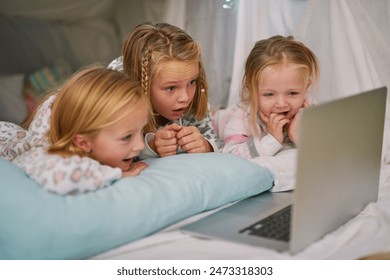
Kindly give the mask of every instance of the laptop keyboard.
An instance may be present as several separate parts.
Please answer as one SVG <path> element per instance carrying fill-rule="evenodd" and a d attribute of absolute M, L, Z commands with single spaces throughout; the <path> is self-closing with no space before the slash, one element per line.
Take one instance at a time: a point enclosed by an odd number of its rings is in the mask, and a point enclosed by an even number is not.
<path fill-rule="evenodd" d="M 275 239 L 283 241 L 289 241 L 290 235 L 290 228 L 291 210 L 292 205 L 290 205 L 259 221 L 254 224 L 239 231 L 239 233 L 246 233 L 252 235 L 269 238 Z"/>

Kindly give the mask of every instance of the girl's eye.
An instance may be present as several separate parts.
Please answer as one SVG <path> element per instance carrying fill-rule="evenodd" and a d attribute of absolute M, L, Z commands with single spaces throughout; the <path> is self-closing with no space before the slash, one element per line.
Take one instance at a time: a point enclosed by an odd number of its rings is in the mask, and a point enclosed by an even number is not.
<path fill-rule="evenodd" d="M 129 141 L 131 139 L 132 135 L 130 134 L 122 138 L 123 141 Z"/>
<path fill-rule="evenodd" d="M 170 86 L 166 88 L 166 91 L 169 92 L 173 92 L 174 91 L 176 87 L 172 86 Z"/>
<path fill-rule="evenodd" d="M 273 96 L 273 93 L 263 93 L 264 98 L 265 97 L 269 97 Z"/>
<path fill-rule="evenodd" d="M 289 95 L 293 95 L 292 96 L 300 94 L 297 92 L 289 92 Z"/>
<path fill-rule="evenodd" d="M 197 79 L 193 79 L 195 80 L 191 80 L 189 84 L 191 86 L 193 86 L 197 84 Z"/>

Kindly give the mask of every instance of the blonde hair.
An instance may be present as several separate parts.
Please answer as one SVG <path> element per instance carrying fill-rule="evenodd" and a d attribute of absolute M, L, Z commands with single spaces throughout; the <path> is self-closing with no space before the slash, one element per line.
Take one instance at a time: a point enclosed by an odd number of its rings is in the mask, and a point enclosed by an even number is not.
<path fill-rule="evenodd" d="M 258 112 L 258 103 L 257 86 L 262 77 L 262 71 L 269 66 L 280 65 L 286 63 L 291 63 L 300 66 L 302 74 L 308 86 L 318 83 L 319 73 L 319 63 L 315 54 L 301 42 L 297 41 L 291 36 L 285 37 L 278 35 L 256 42 L 247 59 L 245 65 L 244 75 L 240 95 L 241 102 L 249 108 L 249 126 L 253 134 L 258 136 L 260 132 L 257 124 Z"/>
<path fill-rule="evenodd" d="M 72 140 L 74 136 L 78 134 L 93 137 L 102 129 L 120 120 L 128 114 L 130 110 L 126 110 L 123 115 L 114 118 L 113 115 L 130 102 L 133 106 L 133 111 L 145 104 L 149 104 L 137 82 L 130 79 L 123 73 L 109 69 L 95 68 L 96 67 L 82 70 L 72 76 L 63 86 L 59 91 L 53 104 L 50 122 L 50 129 L 47 134 L 50 145 L 48 152 L 54 154 L 58 154 L 66 157 L 73 155 L 85 156 L 87 154 L 74 144 Z"/>
<path fill-rule="evenodd" d="M 146 95 L 150 98 L 151 82 L 156 76 L 165 62 L 174 61 L 182 62 L 191 61 L 197 61 L 199 66 L 199 75 L 197 79 L 197 86 L 195 96 L 185 114 L 193 114 L 196 119 L 200 119 L 204 118 L 208 110 L 208 87 L 204 68 L 201 57 L 201 51 L 199 45 L 183 30 L 175 26 L 165 23 L 144 23 L 136 27 L 129 35 L 123 47 L 123 68 L 125 73 L 135 80 L 139 81 Z M 156 129 L 156 124 L 152 122 L 148 126 L 147 131 L 152 131 Z"/>

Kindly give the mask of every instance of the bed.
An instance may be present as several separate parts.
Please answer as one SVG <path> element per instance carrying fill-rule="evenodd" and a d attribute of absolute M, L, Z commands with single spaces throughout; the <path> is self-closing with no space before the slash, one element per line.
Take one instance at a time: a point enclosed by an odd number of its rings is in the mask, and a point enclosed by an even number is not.
<path fill-rule="evenodd" d="M 209 180 L 212 176 L 206 176 L 212 185 L 201 186 L 187 183 L 191 173 L 188 168 L 178 169 L 186 178 L 178 180 L 178 185 L 172 184 L 173 174 L 163 175 L 167 168 L 167 163 L 177 164 L 181 161 L 189 161 L 181 156 L 173 157 L 168 161 L 156 162 L 152 172 L 157 172 L 161 179 L 151 188 L 157 197 L 150 197 L 151 192 L 140 189 L 141 183 L 131 184 L 128 180 L 109 189 L 99 191 L 88 196 L 64 197 L 53 195 L 41 190 L 19 170 L 4 161 L 0 161 L 1 180 L 0 215 L 0 259 L 144 259 L 345 259 L 357 259 L 371 254 L 390 251 L 390 164 L 382 164 L 378 202 L 370 204 L 356 217 L 296 255 L 212 239 L 201 239 L 182 232 L 181 226 L 196 220 L 240 199 L 268 191 L 270 177 L 265 171 L 246 164 L 240 160 L 220 154 L 213 159 L 208 156 L 193 157 L 190 169 L 197 165 L 200 172 L 202 168 L 213 169 L 210 165 L 199 168 L 199 163 L 219 163 L 222 168 L 214 173 L 218 175 L 217 180 Z M 231 171 L 240 167 L 251 168 L 244 177 L 232 176 Z M 230 160 L 232 164 L 224 165 L 225 160 Z M 224 188 L 226 193 L 219 194 Z M 197 182 L 204 182 L 201 177 Z M 260 175 L 264 177 L 255 180 Z M 203 175 L 197 174 L 198 179 Z"/>
<path fill-rule="evenodd" d="M 337 229 L 311 245 L 299 253 L 292 255 L 286 252 L 280 252 L 264 248 L 251 246 L 214 239 L 204 239 L 192 236 L 188 233 L 184 233 L 179 229 L 183 226 L 212 213 L 217 210 L 208 211 L 183 220 L 168 227 L 154 234 L 95 256 L 91 259 L 129 260 L 134 259 L 154 260 L 171 259 L 215 259 L 243 259 L 271 259 L 275 260 L 300 259 L 337 259 L 382 258 L 384 252 L 386 260 L 390 257 L 389 253 L 390 249 L 390 164 L 383 164 L 381 170 L 379 194 L 377 202 L 369 204 L 360 214 Z"/>

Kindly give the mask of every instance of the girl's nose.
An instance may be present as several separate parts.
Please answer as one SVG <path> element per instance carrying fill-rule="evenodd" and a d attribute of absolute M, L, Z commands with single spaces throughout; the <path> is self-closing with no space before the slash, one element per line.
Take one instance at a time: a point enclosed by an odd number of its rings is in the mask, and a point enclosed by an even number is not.
<path fill-rule="evenodd" d="M 278 107 L 282 107 L 286 106 L 287 102 L 284 96 L 282 95 L 280 96 L 278 96 L 276 102 L 276 106 Z"/>
<path fill-rule="evenodd" d="M 144 142 L 144 138 L 143 133 L 139 133 L 139 134 L 136 139 L 133 147 L 133 150 L 139 152 L 143 150 L 145 146 Z"/>
<path fill-rule="evenodd" d="M 184 88 L 179 92 L 178 101 L 178 102 L 182 103 L 183 102 L 187 102 L 189 100 L 189 96 L 188 92 L 186 88 Z"/>

